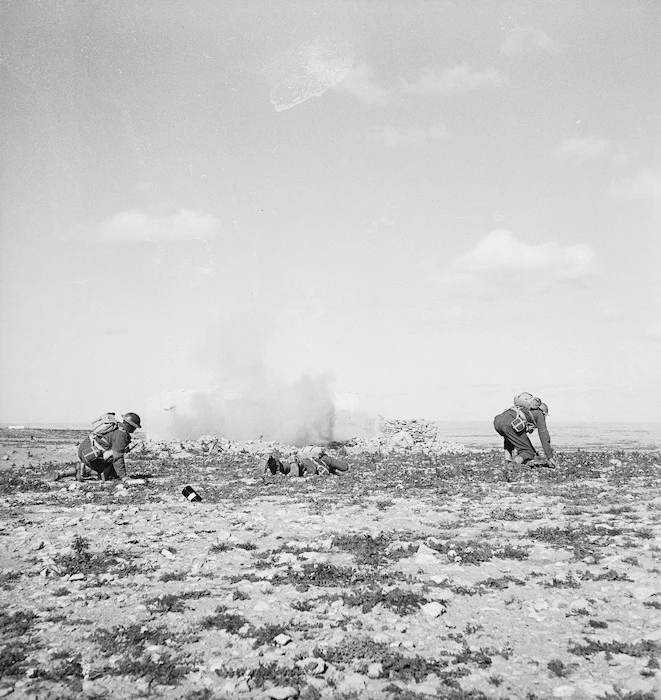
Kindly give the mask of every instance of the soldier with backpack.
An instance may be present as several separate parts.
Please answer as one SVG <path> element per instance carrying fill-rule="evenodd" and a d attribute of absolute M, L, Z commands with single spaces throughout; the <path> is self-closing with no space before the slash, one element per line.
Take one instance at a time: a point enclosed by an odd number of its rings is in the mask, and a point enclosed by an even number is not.
<path fill-rule="evenodd" d="M 130 483 L 126 470 L 124 455 L 130 450 L 131 434 L 137 429 L 141 428 L 140 418 L 135 412 L 130 412 L 121 416 L 121 421 L 117 420 L 114 413 L 108 413 L 103 415 L 93 423 L 94 429 L 81 443 L 78 448 L 78 454 L 79 464 L 75 468 L 59 473 L 55 477 L 56 481 L 67 476 L 75 476 L 77 481 L 82 481 L 85 473 L 88 469 L 97 473 L 103 481 L 110 479 L 119 479 L 126 485 Z"/>
<path fill-rule="evenodd" d="M 548 406 L 539 399 L 526 391 L 514 397 L 513 405 L 494 418 L 494 427 L 497 433 L 504 438 L 505 461 L 532 466 L 547 466 L 555 469 L 557 465 L 551 445 L 551 439 L 546 424 L 546 417 L 548 413 Z M 546 459 L 542 460 L 537 459 L 537 454 L 528 436 L 537 429 Z"/>

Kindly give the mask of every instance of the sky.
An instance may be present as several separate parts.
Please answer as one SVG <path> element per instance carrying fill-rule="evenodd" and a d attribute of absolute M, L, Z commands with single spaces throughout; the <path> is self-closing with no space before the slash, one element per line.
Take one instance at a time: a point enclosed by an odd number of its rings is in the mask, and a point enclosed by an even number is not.
<path fill-rule="evenodd" d="M 661 421 L 661 162 L 659 149 L 661 4 L 650 0 L 587 0 L 474 2 L 401 0 L 209 1 L 0 1 L 0 422 L 89 422 L 106 410 L 151 415 L 190 393 L 254 405 L 274 414 L 305 396 L 331 396 L 339 408 L 380 413 L 386 417 L 489 421 L 523 390 L 542 397 L 555 421 Z"/>

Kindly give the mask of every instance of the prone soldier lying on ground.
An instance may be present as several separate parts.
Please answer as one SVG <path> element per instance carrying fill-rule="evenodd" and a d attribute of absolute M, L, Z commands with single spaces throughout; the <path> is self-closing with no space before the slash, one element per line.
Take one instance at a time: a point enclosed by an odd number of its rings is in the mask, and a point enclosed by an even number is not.
<path fill-rule="evenodd" d="M 285 457 L 273 452 L 261 462 L 259 470 L 260 476 L 264 477 L 268 474 L 274 475 L 280 473 L 291 476 L 301 476 L 337 474 L 348 470 L 349 466 L 346 462 L 328 454 L 320 446 L 306 446 L 297 452 L 293 452 Z"/>

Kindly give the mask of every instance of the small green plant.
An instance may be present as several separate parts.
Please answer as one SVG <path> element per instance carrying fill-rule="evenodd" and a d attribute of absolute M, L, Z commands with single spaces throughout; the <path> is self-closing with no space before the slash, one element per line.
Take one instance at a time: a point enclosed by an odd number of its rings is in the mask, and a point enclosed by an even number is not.
<path fill-rule="evenodd" d="M 162 613 L 172 612 L 181 613 L 185 612 L 185 601 L 209 596 L 212 594 L 207 590 L 202 591 L 187 591 L 177 594 L 166 594 L 145 600 L 145 604 L 151 612 Z"/>
<path fill-rule="evenodd" d="M 590 627 L 597 629 L 604 629 L 608 627 L 608 623 L 594 619 L 590 619 L 587 623 Z"/>
<path fill-rule="evenodd" d="M 98 574 L 111 572 L 119 576 L 125 576 L 135 573 L 139 570 L 136 565 L 128 562 L 126 553 L 119 554 L 111 549 L 100 553 L 90 552 L 88 540 L 82 536 L 76 535 L 71 546 L 72 552 L 65 554 L 56 554 L 53 558 L 58 571 L 62 575 L 82 574 L 87 575 Z"/>
<path fill-rule="evenodd" d="M 226 607 L 221 605 L 216 608 L 214 615 L 205 617 L 202 621 L 202 627 L 205 629 L 220 629 L 224 630 L 230 634 L 240 634 L 242 629 L 251 627 L 248 620 L 241 615 L 228 612 Z"/>
<path fill-rule="evenodd" d="M 558 659 L 553 659 L 547 663 L 547 668 L 555 677 L 564 678 L 570 675 L 571 670 L 567 664 L 562 661 Z"/>
<path fill-rule="evenodd" d="M 368 534 L 357 534 L 337 535 L 333 540 L 333 547 L 347 551 L 355 555 L 356 565 L 378 566 L 382 565 L 387 560 L 386 549 L 392 538 L 382 533 L 375 538 Z"/>
<path fill-rule="evenodd" d="M 280 666 L 275 662 L 264 665 L 260 663 L 256 668 L 241 668 L 230 671 L 225 671 L 222 675 L 226 676 L 247 678 L 250 689 L 261 689 L 267 686 L 300 686 L 305 678 L 303 671 L 297 667 L 288 667 Z"/>
<path fill-rule="evenodd" d="M 606 581 L 616 581 L 633 582 L 633 579 L 629 578 L 626 573 L 619 573 L 613 570 L 608 570 L 600 574 L 594 574 L 588 570 L 581 573 L 581 580 Z"/>
<path fill-rule="evenodd" d="M 352 607 L 361 607 L 362 611 L 366 613 L 372 610 L 375 606 L 380 604 L 401 616 L 413 614 L 419 611 L 420 606 L 427 601 L 422 595 L 397 588 L 385 591 L 380 587 L 375 588 L 369 588 L 348 593 L 342 596 L 345 604 Z"/>
<path fill-rule="evenodd" d="M 186 571 L 181 571 L 177 572 L 164 572 L 160 575 L 159 580 L 163 582 L 176 581 L 182 581 L 186 579 L 188 575 Z"/>
<path fill-rule="evenodd" d="M 654 642 L 646 640 L 634 643 L 622 642 L 614 640 L 610 642 L 604 642 L 591 639 L 585 639 L 586 644 L 582 645 L 578 644 L 571 644 L 568 651 L 573 654 L 587 657 L 603 651 L 612 654 L 625 654 L 634 657 L 639 657 L 648 655 L 656 651 L 656 646 Z"/>
<path fill-rule="evenodd" d="M 278 636 L 285 633 L 286 629 L 282 625 L 274 624 L 268 624 L 261 627 L 251 627 L 247 635 L 254 639 L 253 646 L 258 647 L 263 645 L 272 644 L 274 639 Z"/>
<path fill-rule="evenodd" d="M 231 550 L 233 546 L 227 542 L 218 542 L 211 546 L 210 553 L 214 554 L 223 552 Z"/>
<path fill-rule="evenodd" d="M 580 582 L 575 578 L 574 574 L 570 571 L 568 571 L 564 579 L 558 577 L 554 577 L 550 582 L 544 582 L 544 587 L 559 588 L 580 588 Z"/>
<path fill-rule="evenodd" d="M 102 628 L 96 631 L 92 638 L 104 656 L 113 658 L 114 663 L 106 667 L 103 672 L 112 675 L 125 675 L 145 678 L 151 682 L 164 685 L 175 685 L 187 675 L 194 668 L 190 661 L 175 658 L 171 650 L 188 641 L 196 641 L 196 636 L 188 634 L 176 634 L 163 627 L 151 627 L 133 624 L 128 626 L 120 626 L 110 630 Z M 164 650 L 155 656 L 146 649 L 147 645 L 162 647 Z"/>
<path fill-rule="evenodd" d="M 8 591 L 12 589 L 14 583 L 18 581 L 21 577 L 20 572 L 14 571 L 8 571 L 0 574 L 0 588 Z"/>

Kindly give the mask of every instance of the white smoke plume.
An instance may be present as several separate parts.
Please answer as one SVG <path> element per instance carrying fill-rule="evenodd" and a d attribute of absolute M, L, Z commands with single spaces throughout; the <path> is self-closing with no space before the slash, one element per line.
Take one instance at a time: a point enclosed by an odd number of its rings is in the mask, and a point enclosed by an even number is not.
<path fill-rule="evenodd" d="M 302 376 L 292 383 L 282 379 L 269 367 L 264 358 L 269 331 L 255 319 L 224 323 L 202 352 L 204 364 L 211 367 L 213 379 L 210 387 L 196 390 L 166 391 L 151 400 L 146 410 L 145 430 L 151 438 L 197 439 L 204 434 L 236 440 L 262 439 L 278 441 L 294 445 L 324 444 L 332 440 L 335 421 L 335 404 L 329 376 Z"/>

